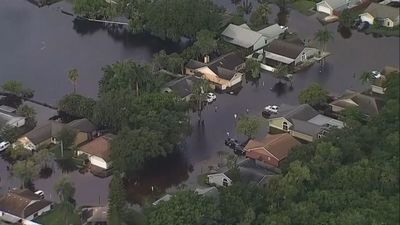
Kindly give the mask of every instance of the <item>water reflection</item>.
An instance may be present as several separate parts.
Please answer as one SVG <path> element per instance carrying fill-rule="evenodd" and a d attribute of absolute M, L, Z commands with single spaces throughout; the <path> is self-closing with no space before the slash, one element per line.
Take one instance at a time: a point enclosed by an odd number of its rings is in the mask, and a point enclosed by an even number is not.
<path fill-rule="evenodd" d="M 340 24 L 339 23 L 337 31 L 339 32 L 342 38 L 347 39 L 351 37 L 352 36 L 352 32 L 351 29 Z"/>
<path fill-rule="evenodd" d="M 187 161 L 187 160 L 182 153 L 171 154 L 167 157 L 158 158 L 153 160 L 149 163 L 140 171 L 134 176 L 129 177 L 127 180 L 126 185 L 128 196 L 128 201 L 132 203 L 137 203 L 142 204 L 150 198 L 159 196 L 162 193 L 167 189 L 171 187 L 176 186 L 182 182 L 188 179 L 189 173 L 193 171 L 193 167 Z"/>

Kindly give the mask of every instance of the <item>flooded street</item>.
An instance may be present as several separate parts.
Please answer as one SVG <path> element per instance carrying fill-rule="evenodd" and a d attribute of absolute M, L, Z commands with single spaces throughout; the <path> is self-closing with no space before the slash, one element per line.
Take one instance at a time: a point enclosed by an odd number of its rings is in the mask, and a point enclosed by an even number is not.
<path fill-rule="evenodd" d="M 49 7 L 37 8 L 24 0 L 0 0 L 0 28 L 2 32 L 0 39 L 0 83 L 13 79 L 22 81 L 26 86 L 35 90 L 35 99 L 53 104 L 64 95 L 70 92 L 72 87 L 67 78 L 67 71 L 72 68 L 77 68 L 80 73 L 78 88 L 80 94 L 92 97 L 97 95 L 98 81 L 102 75 L 101 68 L 118 60 L 131 59 L 141 63 L 149 62 L 152 55 L 162 49 L 172 52 L 180 50 L 182 46 L 145 35 L 133 35 L 111 33 L 99 25 L 73 22 L 73 18 L 59 12 L 58 7 L 70 10 L 69 2 L 61 2 Z M 317 82 L 332 93 L 338 94 L 347 89 L 359 90 L 364 88 L 356 76 L 365 71 L 381 68 L 386 65 L 399 66 L 399 38 L 377 38 L 353 31 L 350 38 L 345 39 L 337 31 L 337 24 L 329 24 L 328 29 L 334 33 L 334 40 L 328 43 L 328 51 L 333 54 L 327 58 L 326 66 L 320 74 L 319 64 L 296 74 L 293 83 L 293 89 L 286 88 L 275 90 L 276 81 L 268 72 L 263 73 L 258 83 L 243 82 L 243 87 L 238 95 L 217 95 L 217 100 L 203 111 L 204 127 L 197 127 L 197 114 L 192 115 L 193 132 L 187 139 L 184 146 L 184 153 L 162 160 L 150 163 L 138 177 L 131 180 L 128 187 L 129 199 L 133 202 L 145 201 L 144 196 L 156 195 L 183 182 L 190 186 L 196 183 L 198 174 L 217 164 L 219 151 L 228 151 L 223 142 L 228 130 L 235 138 L 235 121 L 233 114 L 244 114 L 247 108 L 253 114 L 260 115 L 262 108 L 269 104 L 297 104 L 299 92 L 313 82 Z M 83 174 L 75 171 L 68 174 L 76 187 L 76 200 L 80 206 L 107 202 L 109 178 L 103 179 L 95 177 L 89 173 Z M 290 31 L 298 33 L 302 39 L 312 40 L 314 35 L 322 26 L 314 16 L 307 17 L 291 9 L 288 16 L 288 26 Z M 50 178 L 35 180 L 35 187 L 45 191 L 49 199 L 54 200 L 53 184 L 63 173 L 56 168 Z M 5 191 L 9 187 L 19 186 L 19 182 L 8 175 L 6 162 L 0 159 L 0 191 Z M 220 5 L 225 6 L 231 11 L 235 9 L 230 0 L 214 0 Z M 271 23 L 275 21 L 278 10 L 274 5 L 270 18 Z M 218 105 L 218 111 L 214 112 L 214 105 Z M 150 190 L 153 185 L 154 193 Z"/>

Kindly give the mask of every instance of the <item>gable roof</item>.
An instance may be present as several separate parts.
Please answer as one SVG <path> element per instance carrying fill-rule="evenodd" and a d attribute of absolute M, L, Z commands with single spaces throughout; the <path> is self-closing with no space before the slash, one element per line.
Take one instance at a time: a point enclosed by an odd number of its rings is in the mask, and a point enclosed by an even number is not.
<path fill-rule="evenodd" d="M 99 137 L 84 145 L 79 148 L 79 151 L 89 154 L 89 155 L 93 155 L 103 159 L 108 163 L 111 159 L 111 142 L 114 137 L 114 135 L 110 134 L 106 134 L 104 135 Z"/>
<path fill-rule="evenodd" d="M 80 132 L 90 133 L 96 130 L 96 129 L 95 125 L 88 120 L 89 119 L 84 118 L 80 119 L 74 120 L 68 123 L 67 126 L 73 129 L 75 129 L 79 131 Z"/>
<path fill-rule="evenodd" d="M 284 104 L 283 104 L 279 107 L 279 111 L 276 115 L 271 115 L 271 118 L 278 118 L 283 117 L 288 120 L 291 121 L 294 119 L 306 121 L 318 115 L 319 113 L 313 108 L 309 105 L 308 104 L 304 104 L 297 106 L 297 107 Z"/>
<path fill-rule="evenodd" d="M 330 105 L 334 105 L 342 108 L 357 107 L 358 107 L 361 112 L 367 115 L 377 115 L 379 112 L 381 104 L 380 103 L 376 98 L 357 92 L 350 90 L 346 90 L 344 94 L 336 100 L 330 103 Z"/>
<path fill-rule="evenodd" d="M 346 7 L 347 5 L 351 6 L 356 4 L 357 3 L 361 1 L 359 0 L 325 0 L 318 3 L 316 5 L 325 4 L 329 7 L 334 10 L 337 10 Z"/>
<path fill-rule="evenodd" d="M 267 46 L 265 50 L 268 52 L 283 56 L 292 59 L 296 59 L 304 49 L 306 47 L 303 45 L 301 45 L 284 41 L 282 40 L 274 40 Z"/>
<path fill-rule="evenodd" d="M 312 123 L 308 121 L 294 119 L 291 121 L 293 124 L 293 128 L 292 126 L 291 130 L 301 133 L 309 135 L 313 137 L 316 137 L 318 133 L 322 132 L 323 126 Z"/>
<path fill-rule="evenodd" d="M 26 218 L 40 210 L 52 204 L 51 202 L 40 198 L 32 192 L 26 189 L 22 190 L 12 190 L 0 197 L 0 211 L 6 212 L 15 216 L 22 218 Z"/>
<path fill-rule="evenodd" d="M 15 110 L 14 108 L 3 105 L 1 106 L 0 107 L 0 129 L 3 125 L 4 126 L 12 121 L 18 121 L 26 118 L 19 116 L 15 114 Z"/>
<path fill-rule="evenodd" d="M 196 69 L 206 66 L 206 64 L 196 60 L 190 59 L 188 63 L 184 66 L 187 68 L 192 69 Z"/>
<path fill-rule="evenodd" d="M 302 144 L 288 133 L 283 133 L 285 134 L 280 134 L 268 135 L 264 138 L 260 140 L 250 140 L 245 147 L 247 157 L 257 159 L 260 154 L 265 154 L 268 152 L 278 159 L 280 161 L 286 158 L 291 149 L 296 146 Z"/>
<path fill-rule="evenodd" d="M 258 33 L 259 33 L 265 37 L 270 40 L 271 39 L 275 38 L 281 34 L 284 33 L 285 29 L 282 28 L 282 27 L 277 24 L 274 24 L 258 31 Z"/>
<path fill-rule="evenodd" d="M 253 46 L 262 36 L 261 34 L 252 30 L 245 24 L 240 25 L 240 26 L 232 24 L 229 24 L 226 28 L 222 33 L 221 35 L 225 37 L 225 40 L 231 43 L 245 48 L 249 48 Z"/>
<path fill-rule="evenodd" d="M 200 81 L 201 78 L 199 78 L 195 76 L 185 76 L 185 77 L 175 80 L 169 82 L 165 85 L 169 88 L 175 93 L 182 98 L 183 98 L 191 94 L 192 94 L 193 87 L 195 83 Z"/>
<path fill-rule="evenodd" d="M 365 12 L 370 14 L 371 15 L 375 18 L 389 18 L 393 21 L 397 21 L 396 20 L 399 16 L 400 13 L 398 8 L 396 8 L 386 5 L 380 4 L 373 2 L 366 8 Z"/>
<path fill-rule="evenodd" d="M 205 65 L 201 67 L 207 67 L 214 73 L 219 77 L 226 80 L 231 80 L 234 76 L 237 73 L 236 68 L 244 63 L 245 63 L 244 59 L 236 53 L 234 52 L 230 52 L 215 59 L 207 64 L 202 64 Z"/>
<path fill-rule="evenodd" d="M 50 122 L 45 125 L 38 128 L 36 128 L 32 130 L 25 135 L 32 143 L 36 145 L 41 143 L 50 138 L 51 138 L 51 130 L 52 122 L 51 124 Z"/>

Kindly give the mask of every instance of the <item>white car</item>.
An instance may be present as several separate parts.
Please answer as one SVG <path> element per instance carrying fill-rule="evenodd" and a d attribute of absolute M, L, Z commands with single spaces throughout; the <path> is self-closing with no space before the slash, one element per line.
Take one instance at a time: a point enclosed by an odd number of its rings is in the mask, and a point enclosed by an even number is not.
<path fill-rule="evenodd" d="M 10 146 L 10 142 L 2 140 L 1 138 L 0 141 L 0 152 L 4 151 Z"/>
<path fill-rule="evenodd" d="M 207 93 L 207 102 L 210 103 L 214 101 L 215 99 L 216 101 L 216 95 L 213 93 Z"/>
<path fill-rule="evenodd" d="M 42 190 L 38 190 L 34 192 L 34 194 L 39 196 L 40 198 L 44 199 L 44 192 Z"/>
<path fill-rule="evenodd" d="M 380 72 L 378 71 L 371 71 L 372 76 L 376 79 L 380 78 L 382 76 Z"/>
<path fill-rule="evenodd" d="M 278 111 L 279 107 L 275 105 L 269 105 L 267 106 L 263 109 L 267 112 L 274 113 L 278 113 Z"/>

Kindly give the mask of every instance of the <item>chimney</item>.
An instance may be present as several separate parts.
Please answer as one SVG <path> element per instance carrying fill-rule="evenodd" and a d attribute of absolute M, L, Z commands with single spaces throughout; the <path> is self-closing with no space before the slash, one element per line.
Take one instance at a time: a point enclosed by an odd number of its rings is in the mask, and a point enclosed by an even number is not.
<path fill-rule="evenodd" d="M 207 55 L 205 56 L 204 57 L 204 63 L 207 64 L 208 64 L 210 60 L 209 61 L 209 56 Z"/>

